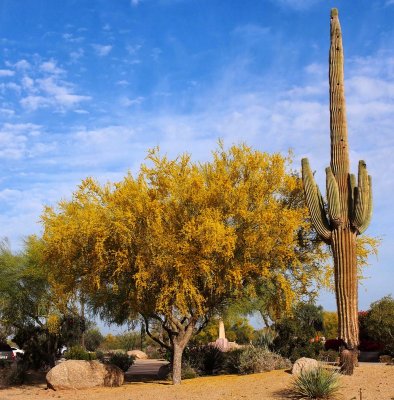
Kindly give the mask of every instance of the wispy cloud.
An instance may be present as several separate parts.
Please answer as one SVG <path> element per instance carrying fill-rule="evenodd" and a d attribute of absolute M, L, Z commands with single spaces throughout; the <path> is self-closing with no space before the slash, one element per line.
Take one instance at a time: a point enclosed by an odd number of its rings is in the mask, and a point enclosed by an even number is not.
<path fill-rule="evenodd" d="M 106 56 L 110 53 L 112 49 L 112 45 L 107 45 L 93 44 L 92 46 L 95 51 L 97 55 L 101 57 Z"/>
<path fill-rule="evenodd" d="M 56 61 L 52 60 L 48 61 L 46 61 L 40 64 L 40 70 L 46 73 L 53 74 L 57 75 L 62 74 L 65 72 L 64 69 L 58 67 Z"/>
<path fill-rule="evenodd" d="M 15 75 L 15 72 L 11 70 L 5 69 L 0 69 L 0 77 L 10 77 Z"/>

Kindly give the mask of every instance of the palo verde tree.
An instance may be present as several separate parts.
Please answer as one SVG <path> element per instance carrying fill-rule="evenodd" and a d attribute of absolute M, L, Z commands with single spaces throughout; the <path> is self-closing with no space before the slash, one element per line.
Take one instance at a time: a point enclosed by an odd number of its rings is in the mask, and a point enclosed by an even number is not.
<path fill-rule="evenodd" d="M 299 201 L 299 193 L 302 189 L 300 179 L 287 170 L 289 160 L 278 154 L 268 155 L 242 145 L 226 150 L 221 146 L 213 155 L 213 160 L 202 164 L 192 162 L 189 155 L 183 155 L 174 160 L 161 156 L 156 149 L 148 154 L 149 165 L 143 165 L 137 177 L 128 174 L 123 181 L 113 184 L 101 185 L 91 179 L 85 180 L 69 201 L 61 201 L 56 208 L 47 208 L 43 215 L 45 254 L 55 290 L 61 295 L 77 287 L 83 291 L 91 306 L 105 318 L 118 322 L 139 316 L 144 319 L 147 334 L 172 352 L 173 384 L 180 384 L 182 353 L 189 340 L 204 327 L 212 315 L 216 315 L 253 282 L 274 286 L 271 302 L 284 309 L 290 309 L 295 298 L 307 293 L 313 282 L 321 276 L 322 253 L 299 251 L 308 240 L 311 231 L 304 202 Z M 159 337 L 150 328 L 159 324 L 166 334 Z"/>
<path fill-rule="evenodd" d="M 365 161 L 359 161 L 357 187 L 355 176 L 349 173 L 349 156 L 344 87 L 343 56 L 342 36 L 339 22 L 337 9 L 331 9 L 331 41 L 329 57 L 330 124 L 331 150 L 331 165 L 326 169 L 327 185 L 327 205 L 325 205 L 315 181 L 307 159 L 302 159 L 302 174 L 305 190 L 306 199 L 314 226 L 323 240 L 331 246 L 334 260 L 335 289 L 339 321 L 338 326 L 338 337 L 344 341 L 346 346 L 341 353 L 343 372 L 347 374 L 352 374 L 357 355 L 357 348 L 359 344 L 358 311 L 358 277 L 356 251 L 356 236 L 364 232 L 369 224 L 372 212 L 372 191 L 371 178 L 367 172 Z"/>

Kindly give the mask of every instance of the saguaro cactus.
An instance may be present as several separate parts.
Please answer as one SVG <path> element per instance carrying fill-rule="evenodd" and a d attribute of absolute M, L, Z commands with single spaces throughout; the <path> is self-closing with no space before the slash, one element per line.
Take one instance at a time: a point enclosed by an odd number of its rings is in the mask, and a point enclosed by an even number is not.
<path fill-rule="evenodd" d="M 316 230 L 323 240 L 332 247 L 334 263 L 335 289 L 339 323 L 338 336 L 344 343 L 341 359 L 344 373 L 352 374 L 359 343 L 358 314 L 358 288 L 356 246 L 356 236 L 364 232 L 369 224 L 372 212 L 372 201 L 371 178 L 367 173 L 365 161 L 359 161 L 357 187 L 355 175 L 349 173 L 349 157 L 344 84 L 342 35 L 338 15 L 338 9 L 331 9 L 331 17 L 329 67 L 330 119 L 331 155 L 330 167 L 326 168 L 326 181 L 327 205 L 324 201 L 316 184 L 307 159 L 302 159 L 302 175 L 307 204 L 310 212 L 312 222 Z"/>

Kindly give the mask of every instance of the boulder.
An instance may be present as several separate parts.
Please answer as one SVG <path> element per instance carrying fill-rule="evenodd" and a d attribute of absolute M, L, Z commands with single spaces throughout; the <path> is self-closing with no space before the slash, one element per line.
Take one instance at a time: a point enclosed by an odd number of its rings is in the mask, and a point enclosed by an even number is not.
<path fill-rule="evenodd" d="M 136 359 L 148 359 L 148 357 L 146 353 L 140 350 L 130 350 L 132 351 L 127 351 L 127 355 L 134 357 Z"/>
<path fill-rule="evenodd" d="M 83 389 L 101 386 L 121 386 L 124 381 L 124 374 L 121 369 L 113 365 L 103 364 L 97 361 L 69 360 L 59 364 L 50 370 L 46 375 L 46 379 L 48 387 L 55 390 L 68 389 Z"/>
<path fill-rule="evenodd" d="M 292 374 L 297 375 L 305 371 L 318 368 L 319 367 L 319 363 L 317 360 L 309 358 L 303 357 L 295 361 L 292 368 Z"/>

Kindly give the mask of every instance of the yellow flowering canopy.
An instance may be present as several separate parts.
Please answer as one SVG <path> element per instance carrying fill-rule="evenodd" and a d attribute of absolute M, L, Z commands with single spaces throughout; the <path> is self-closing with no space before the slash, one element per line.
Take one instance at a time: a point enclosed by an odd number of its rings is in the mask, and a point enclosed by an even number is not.
<path fill-rule="evenodd" d="M 194 163 L 189 155 L 183 155 L 174 160 L 161 156 L 157 149 L 150 151 L 148 157 L 149 165 L 143 165 L 136 178 L 129 173 L 120 183 L 101 185 L 89 178 L 82 183 L 70 201 L 61 201 L 56 208 L 47 208 L 42 216 L 47 260 L 50 266 L 54 284 L 60 295 L 77 287 L 89 295 L 97 307 L 107 310 L 116 319 L 127 318 L 131 312 L 151 317 L 161 315 L 173 330 L 181 322 L 193 320 L 195 324 L 238 295 L 245 286 L 255 282 L 267 283 L 274 288 L 272 302 L 277 308 L 288 309 L 296 296 L 304 294 L 320 273 L 318 269 L 324 259 L 324 253 L 308 244 L 311 234 L 299 178 L 288 171 L 289 158 L 253 150 L 245 145 L 231 147 L 227 152 L 221 145 L 209 163 Z"/>

